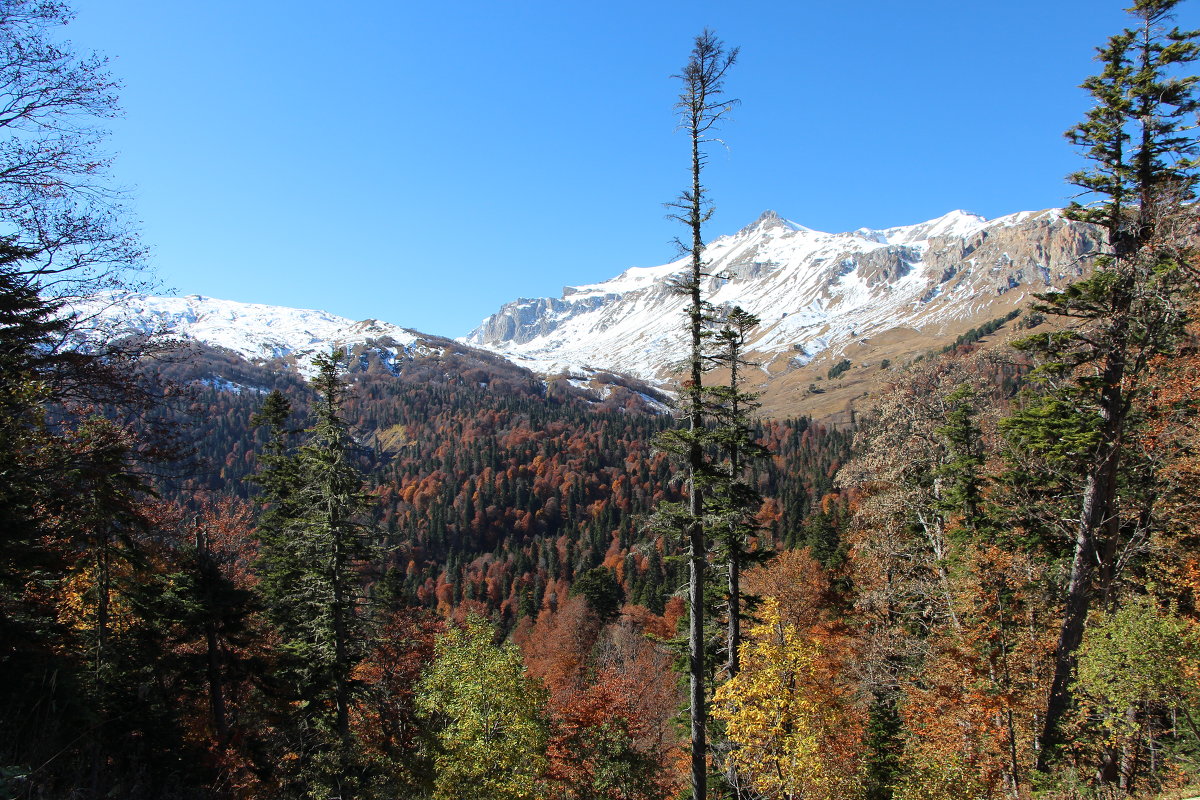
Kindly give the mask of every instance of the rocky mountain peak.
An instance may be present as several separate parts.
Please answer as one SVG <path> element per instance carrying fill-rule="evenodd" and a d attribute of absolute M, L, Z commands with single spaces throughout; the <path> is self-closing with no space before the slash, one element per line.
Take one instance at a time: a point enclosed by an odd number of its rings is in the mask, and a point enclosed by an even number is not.
<path fill-rule="evenodd" d="M 740 236 L 749 235 L 757 232 L 778 229 L 790 231 L 810 230 L 782 217 L 774 210 L 766 210 L 755 220 L 738 231 L 734 236 Z"/>
<path fill-rule="evenodd" d="M 1009 313 L 1033 293 L 1063 285 L 1083 274 L 1086 254 L 1095 250 L 1099 241 L 1093 228 L 1042 212 L 1022 212 L 990 221 L 967 211 L 957 210 L 926 222 L 877 230 L 865 228 L 849 233 L 824 233 L 791 223 L 774 211 L 767 211 L 737 233 L 712 240 L 705 251 L 710 277 L 704 289 L 714 306 L 739 305 L 762 319 L 751 345 L 771 376 L 824 359 L 845 357 L 856 346 L 890 331 L 918 332 L 927 338 L 953 337 L 978 324 Z M 562 297 L 506 304 L 463 341 L 491 350 L 545 373 L 583 365 L 628 373 L 649 380 L 666 380 L 686 350 L 680 331 L 684 299 L 664 289 L 665 280 L 688 265 L 682 260 L 655 267 L 634 267 L 607 281 L 566 291 Z"/>

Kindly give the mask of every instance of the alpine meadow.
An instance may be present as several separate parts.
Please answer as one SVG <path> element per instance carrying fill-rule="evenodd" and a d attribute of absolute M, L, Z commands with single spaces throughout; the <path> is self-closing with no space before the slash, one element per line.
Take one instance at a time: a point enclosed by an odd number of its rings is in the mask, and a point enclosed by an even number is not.
<path fill-rule="evenodd" d="M 67 39 L 86 15 L 128 14 L 81 0 L 0 0 L 0 800 L 1096 800 L 1200 798 L 1200 74 L 1200 31 L 1180 27 L 1186 0 L 1133 0 L 1081 79 L 1086 111 L 1055 145 L 1077 156 L 1064 205 L 986 217 L 959 210 L 919 223 L 823 233 L 768 211 L 732 233 L 715 211 L 736 162 L 745 71 L 776 63 L 704 26 L 690 41 L 667 42 L 675 74 L 602 77 L 616 95 L 596 95 L 565 68 L 526 93 L 512 66 L 537 58 L 514 42 L 495 65 L 464 47 L 453 80 L 470 99 L 457 159 L 439 159 L 437 181 L 510 158 L 535 182 L 553 178 L 580 231 L 579 252 L 622 234 L 590 214 L 604 187 L 558 151 L 577 150 L 578 164 L 606 159 L 565 122 L 554 147 L 502 150 L 503 126 L 473 92 L 498 92 L 517 117 L 559 101 L 565 120 L 574 101 L 631 162 L 639 91 L 656 90 L 678 194 L 658 197 L 674 259 L 595 281 L 562 256 L 562 297 L 499 297 L 492 314 L 457 338 L 324 311 L 155 291 L 156 243 L 138 229 L 135 208 L 174 202 L 129 188 L 114 147 L 140 114 L 120 104 L 157 70 L 179 79 L 182 54 L 204 26 L 146 45 L 160 57 L 145 74 Z M 386 78 L 416 127 L 435 127 L 432 94 L 340 61 L 341 11 L 278 7 L 279 38 L 263 51 L 315 59 L 341 83 L 304 96 L 315 130 L 328 115 L 362 148 L 355 123 L 395 97 L 356 107 L 350 97 Z M 322 272 L 293 278 L 334 299 L 347 283 L 379 305 L 420 288 L 399 273 L 383 285 L 356 254 L 364 240 L 387 260 L 415 244 L 371 225 L 364 207 L 361 226 L 294 224 L 293 240 L 322 258 Z M 332 141 L 292 167 L 315 187 L 305 205 L 345 205 L 368 182 L 437 206 L 445 197 L 419 181 L 422 155 L 390 140 L 368 176 Z M 537 229 L 472 240 L 486 222 L 464 209 L 417 267 L 454 286 L 489 282 L 505 250 L 538 260 Z M 157 105 L 199 106 L 248 144 L 248 182 L 222 191 L 288 200 L 248 141 L 278 123 L 278 149 L 307 134 L 274 119 L 295 99 L 275 70 L 249 76 L 264 117 L 241 120 L 180 92 Z M 459 21 L 435 15 L 448 44 L 501 18 L 500 41 L 535 12 L 471 2 Z M 267 265 L 242 261 L 219 202 L 179 224 L 198 240 L 222 241 L 249 279 Z M 806 127 L 834 126 L 849 141 L 862 120 L 806 105 Z M 525 202 L 473 174 L 470 193 L 498 207 Z M 182 181 L 194 152 L 152 131 Z M 234 43 L 258 22 L 206 8 Z M 305 45 L 325 13 L 329 52 Z M 355 58 L 376 57 L 366 17 Z M 413 185 L 391 184 L 390 162 L 404 161 Z M 625 26 L 655 31 L 659 16 L 630 17 Z M 996 105 L 994 118 L 1036 114 Z"/>

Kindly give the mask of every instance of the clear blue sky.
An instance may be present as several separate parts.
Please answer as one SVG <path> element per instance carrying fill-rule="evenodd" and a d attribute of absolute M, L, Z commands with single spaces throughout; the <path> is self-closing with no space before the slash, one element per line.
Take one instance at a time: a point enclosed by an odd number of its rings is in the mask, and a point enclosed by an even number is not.
<path fill-rule="evenodd" d="M 768 208 L 809 227 L 832 231 L 915 223 L 960 207 L 987 217 L 1064 204 L 1072 193 L 1062 176 L 1082 164 L 1061 135 L 1089 105 L 1078 84 L 1095 70 L 1094 48 L 1127 23 L 1122 0 L 951 0 L 752 3 L 662 0 L 421 2 L 368 0 L 342 5 L 307 0 L 74 0 L 78 18 L 66 31 L 77 48 L 105 52 L 122 83 L 125 117 L 111 126 L 116 177 L 129 188 L 163 288 L 236 300 L 323 309 L 357 319 L 373 317 L 441 335 L 463 335 L 508 299 L 559 294 L 562 286 L 603 280 L 629 267 L 670 261 L 676 228 L 661 208 L 687 183 L 687 139 L 675 131 L 673 74 L 685 63 L 694 36 L 707 25 L 742 53 L 726 88 L 743 103 L 722 132 L 729 148 L 714 153 L 706 179 L 717 205 L 711 235 L 734 232 Z M 1178 22 L 1200 28 L 1195 5 L 1183 4 Z"/>

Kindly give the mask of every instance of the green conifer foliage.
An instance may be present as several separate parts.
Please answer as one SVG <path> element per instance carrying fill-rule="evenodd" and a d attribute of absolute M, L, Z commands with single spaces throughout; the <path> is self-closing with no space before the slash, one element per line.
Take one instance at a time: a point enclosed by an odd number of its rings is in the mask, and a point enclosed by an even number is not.
<path fill-rule="evenodd" d="M 750 464 L 767 456 L 768 452 L 758 441 L 751 414 L 759 407 L 756 394 L 745 390 L 743 369 L 755 365 L 744 357 L 747 334 L 759 324 L 759 318 L 737 306 L 731 310 L 714 338 L 718 347 L 713 361 L 730 371 L 726 385 L 711 387 L 707 389 L 711 412 L 715 422 L 711 438 L 725 462 L 719 480 L 714 480 L 706 502 L 716 532 L 715 553 L 722 560 L 726 578 L 726 674 L 731 678 L 738 673 L 741 641 L 741 623 L 745 614 L 740 579 L 744 568 L 765 561 L 773 552 L 762 548 L 750 549 L 749 538 L 760 532 L 755 518 L 763 499 L 748 470 Z"/>
<path fill-rule="evenodd" d="M 305 443 L 289 455 L 283 442 L 288 403 L 276 395 L 269 396 L 258 418 L 270 427 L 271 437 L 259 481 L 270 504 L 263 517 L 264 547 L 259 562 L 267 615 L 280 631 L 286 691 L 293 695 L 300 719 L 293 720 L 298 744 L 296 786 L 305 786 L 307 792 L 335 792 L 343 798 L 354 796 L 360 771 L 350 728 L 350 709 L 356 689 L 351 675 L 370 641 L 358 569 L 372 558 L 371 533 L 362 521 L 367 505 L 362 476 L 350 459 L 356 447 L 342 413 L 346 387 L 339 374 L 341 352 L 314 359 L 318 372 L 311 382 L 318 396 L 313 406 L 313 425 L 305 431 Z"/>
<path fill-rule="evenodd" d="M 963 384 L 946 398 L 945 426 L 937 431 L 946 444 L 946 459 L 935 471 L 937 486 L 936 506 L 947 518 L 947 526 L 955 525 L 973 533 L 982 526 L 981 509 L 984 479 L 983 474 L 985 455 L 976 407 L 977 400 L 974 389 L 968 384 Z"/>
<path fill-rule="evenodd" d="M 624 601 L 624 593 L 612 570 L 604 567 L 595 567 L 579 575 L 573 583 L 570 590 L 571 595 L 583 595 L 591 609 L 604 624 L 616 618 Z"/>
<path fill-rule="evenodd" d="M 704 348 L 711 308 L 702 296 L 704 257 L 703 225 L 712 215 L 711 201 L 700 177 L 707 158 L 704 147 L 736 102 L 723 96 L 724 77 L 737 59 L 738 49 L 730 50 L 708 29 L 696 37 L 690 59 L 678 77 L 683 85 L 676 105 L 683 130 L 689 135 L 691 154 L 691 185 L 668 207 L 673 209 L 672 218 L 686 225 L 690 235 L 687 241 L 679 240 L 680 248 L 690 256 L 690 270 L 676 281 L 674 288 L 687 297 L 688 374 L 683 389 L 683 407 L 687 425 L 662 441 L 666 449 L 685 453 L 688 490 L 687 506 L 663 510 L 664 526 L 685 532 L 688 552 L 689 666 L 689 685 L 692 796 L 700 799 L 707 794 L 705 673 L 706 665 L 704 612 L 707 563 L 707 540 L 704 518 L 704 493 L 717 473 L 704 451 L 708 440 L 703 379 L 706 364 Z"/>
<path fill-rule="evenodd" d="M 1066 533 L 1072 541 L 1071 565 L 1038 766 L 1046 770 L 1060 740 L 1060 723 L 1071 702 L 1070 679 L 1093 595 L 1112 601 L 1116 573 L 1129 560 L 1130 546 L 1144 538 L 1149 520 L 1148 498 L 1129 444 L 1142 380 L 1152 357 L 1171 351 L 1181 323 L 1182 257 L 1191 243 L 1176 237 L 1179 217 L 1190 215 L 1196 180 L 1196 140 L 1185 132 L 1184 122 L 1196 110 L 1195 77 L 1176 77 L 1177 68 L 1200 57 L 1194 32 L 1165 27 L 1178 0 L 1139 0 L 1129 10 L 1139 24 L 1112 37 L 1098 53 L 1104 69 L 1084 84 L 1096 102 L 1086 119 L 1066 133 L 1072 144 L 1085 148 L 1092 165 L 1069 177 L 1093 202 L 1072 205 L 1067 214 L 1106 228 L 1109 248 L 1096 261 L 1093 275 L 1062 292 L 1041 296 L 1036 311 L 1062 320 L 1062 327 L 1026 338 L 1017 346 L 1035 355 L 1041 364 L 1033 377 L 1040 390 L 1029 395 L 1005 427 L 1017 451 L 1028 455 L 1024 462 L 1045 465 L 1044 475 L 1016 479 L 1031 484 L 1043 478 L 1059 482 L 1074 506 L 1075 522 Z"/>
<path fill-rule="evenodd" d="M 299 514 L 296 497 L 299 481 L 299 473 L 293 446 L 294 432 L 288 426 L 292 405 L 280 390 L 274 390 L 265 398 L 261 407 L 252 418 L 252 424 L 266 428 L 268 440 L 258 459 L 259 469 L 252 479 L 261 489 L 260 499 L 263 504 L 258 516 L 257 532 L 260 542 L 256 571 L 260 578 L 260 590 L 270 606 L 269 616 L 274 624 L 284 630 L 296 630 L 302 623 L 293 613 L 293 606 L 283 600 L 297 580 L 302 567 L 293 556 L 290 549 L 291 528 Z"/>

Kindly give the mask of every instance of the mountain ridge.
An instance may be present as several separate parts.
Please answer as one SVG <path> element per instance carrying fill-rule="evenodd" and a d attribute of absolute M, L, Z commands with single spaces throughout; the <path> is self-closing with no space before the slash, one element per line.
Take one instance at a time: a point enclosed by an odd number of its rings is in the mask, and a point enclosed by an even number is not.
<path fill-rule="evenodd" d="M 408 381 L 431 379 L 495 387 L 504 392 L 534 393 L 552 399 L 578 398 L 598 409 L 618 407 L 658 414 L 667 412 L 667 396 L 641 381 L 602 370 L 543 378 L 497 354 L 449 339 L 373 319 L 356 321 L 323 311 L 226 300 L 197 295 L 176 297 L 127 292 L 102 294 L 70 306 L 76 318 L 76 344 L 116 341 L 129 337 L 184 343 L 188 351 L 182 358 L 173 350 L 169 364 L 158 365 L 172 379 L 234 393 L 260 393 L 272 382 L 263 378 L 271 373 L 311 378 L 315 373 L 314 358 L 333 349 L 345 350 L 347 373 L 376 372 Z"/>
<path fill-rule="evenodd" d="M 1094 229 L 1051 210 L 1017 212 L 991 220 L 959 209 L 918 224 L 830 233 L 810 229 L 769 210 L 735 233 L 715 238 L 705 250 L 711 263 L 704 290 L 718 312 L 738 305 L 762 318 L 746 349 L 761 368 L 750 372 L 751 387 L 764 393 L 764 412 L 773 416 L 841 414 L 880 380 L 879 365 L 901 364 L 1026 305 L 1032 293 L 1056 289 L 1082 276 L 1102 241 Z M 665 398 L 651 387 L 668 387 L 687 348 L 682 337 L 683 298 L 671 291 L 668 279 L 686 268 L 686 258 L 653 267 L 634 266 L 603 282 L 564 287 L 560 297 L 520 298 L 502 306 L 469 335 L 453 340 L 374 319 L 356 321 L 321 311 L 215 299 L 197 295 L 158 297 L 136 293 L 102 295 L 74 307 L 93 339 L 162 334 L 228 351 L 243 360 L 312 375 L 312 358 L 335 347 L 346 349 L 364 369 L 371 362 L 396 374 L 414 359 L 440 358 L 479 348 L 470 358 L 500 358 L 548 383 L 560 380 L 576 391 L 592 392 L 601 402 L 623 384 L 653 406 Z M 837 381 L 825 373 L 847 360 L 852 368 L 837 370 Z"/>
<path fill-rule="evenodd" d="M 1031 293 L 1059 288 L 1084 274 L 1086 256 L 1098 249 L 1100 238 L 1089 226 L 1066 219 L 1057 209 L 1016 212 L 991 220 L 959 209 L 917 224 L 837 233 L 818 232 L 768 210 L 736 233 L 715 238 L 704 251 L 711 265 L 704 291 L 717 308 L 739 305 L 763 319 L 749 345 L 772 375 L 805 366 L 827 352 L 832 358 L 863 337 L 906 328 L 949 337 L 1022 304 Z M 459 341 L 490 350 L 543 373 L 584 368 L 616 370 L 661 383 L 667 381 L 684 350 L 680 331 L 684 299 L 670 295 L 665 279 L 685 269 L 686 258 L 653 267 L 631 267 L 605 282 L 565 287 L 560 298 L 522 298 L 506 304 Z"/>
<path fill-rule="evenodd" d="M 195 294 L 178 297 L 150 295 L 139 291 L 98 295 L 72 305 L 71 310 L 80 318 L 85 337 L 114 339 L 130 336 L 166 336 L 230 351 L 251 362 L 282 360 L 294 363 L 301 374 L 312 375 L 312 358 L 335 347 L 349 350 L 372 341 L 396 357 L 434 352 L 429 342 L 436 338 L 411 329 L 373 319 L 357 321 L 319 310 L 226 300 Z"/>

